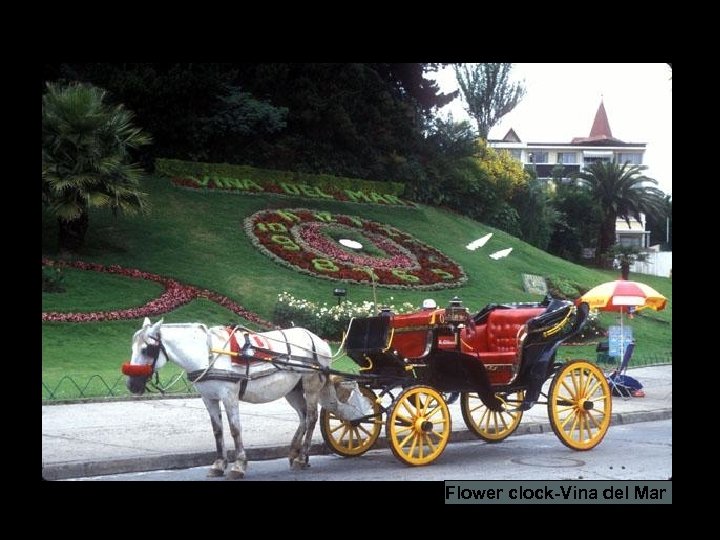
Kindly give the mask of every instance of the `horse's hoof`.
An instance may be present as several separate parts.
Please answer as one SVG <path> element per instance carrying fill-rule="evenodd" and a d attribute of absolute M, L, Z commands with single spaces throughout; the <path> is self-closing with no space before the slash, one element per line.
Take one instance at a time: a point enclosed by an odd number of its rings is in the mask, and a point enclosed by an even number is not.
<path fill-rule="evenodd" d="M 207 478 L 208 477 L 220 477 L 224 475 L 224 470 L 223 470 L 212 468 L 208 470 Z"/>
<path fill-rule="evenodd" d="M 244 471 L 236 470 L 231 470 L 228 474 L 228 478 L 231 480 L 235 480 L 242 479 L 246 476 Z"/>
<path fill-rule="evenodd" d="M 291 468 L 294 470 L 303 470 L 311 467 L 308 461 L 302 461 L 297 458 L 292 461 Z"/>

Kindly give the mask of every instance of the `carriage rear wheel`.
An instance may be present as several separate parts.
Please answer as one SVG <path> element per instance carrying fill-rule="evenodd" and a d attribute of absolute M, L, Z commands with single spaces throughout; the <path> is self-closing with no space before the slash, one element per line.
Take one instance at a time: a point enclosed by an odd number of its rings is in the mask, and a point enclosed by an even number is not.
<path fill-rule="evenodd" d="M 346 421 L 341 419 L 333 413 L 322 408 L 320 414 L 320 425 L 322 437 L 330 449 L 335 453 L 344 457 L 355 457 L 363 454 L 372 447 L 380 435 L 382 423 L 380 404 L 376 402 L 376 396 L 372 389 L 360 386 L 360 390 L 363 395 L 372 401 L 374 416 L 368 419 L 359 421 Z"/>
<path fill-rule="evenodd" d="M 461 410 L 465 423 L 470 431 L 480 438 L 490 443 L 500 442 L 513 433 L 519 425 L 523 415 L 523 410 L 516 410 L 524 398 L 524 391 L 520 390 L 512 393 L 500 393 L 496 394 L 504 403 L 504 411 L 492 411 L 483 403 L 478 393 L 471 393 L 463 392 L 461 396 Z"/>
<path fill-rule="evenodd" d="M 612 413 L 612 400 L 610 388 L 602 371 L 596 365 L 584 360 L 573 360 L 564 365 L 555 375 L 549 388 L 548 411 L 551 427 L 562 443 L 574 450 L 590 450 L 601 442 L 609 427 Z"/>
<path fill-rule="evenodd" d="M 413 386 L 404 390 L 395 400 L 386 420 L 386 435 L 389 440 L 391 449 L 396 457 L 407 465 L 418 466 L 429 464 L 442 454 L 448 442 L 451 431 L 451 419 L 448 406 L 440 393 L 427 386 Z"/>

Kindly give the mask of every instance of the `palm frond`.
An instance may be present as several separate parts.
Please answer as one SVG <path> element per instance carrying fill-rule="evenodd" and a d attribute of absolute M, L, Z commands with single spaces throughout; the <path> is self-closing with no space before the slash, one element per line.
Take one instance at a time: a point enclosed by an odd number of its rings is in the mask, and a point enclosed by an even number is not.
<path fill-rule="evenodd" d="M 144 176 L 143 170 L 136 164 L 128 163 L 128 150 L 152 143 L 152 137 L 133 124 L 134 114 L 122 106 L 107 104 L 107 91 L 90 85 L 79 83 L 68 85 L 49 83 L 42 101 L 42 165 L 43 199 L 59 219 L 75 219 L 90 206 L 107 207 L 129 213 L 146 210 L 145 194 L 138 189 Z"/>

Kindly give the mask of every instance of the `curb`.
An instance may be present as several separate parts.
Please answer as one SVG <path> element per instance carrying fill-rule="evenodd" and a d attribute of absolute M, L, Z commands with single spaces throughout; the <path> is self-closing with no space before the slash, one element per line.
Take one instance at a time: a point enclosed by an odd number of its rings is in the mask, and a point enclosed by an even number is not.
<path fill-rule="evenodd" d="M 202 452 L 183 454 L 168 454 L 96 461 L 43 464 L 42 475 L 43 480 L 58 480 L 116 474 L 120 474 L 160 470 L 183 469 L 210 465 L 215 459 L 215 452 Z M 672 408 L 649 411 L 642 411 L 612 414 L 611 426 L 672 419 Z M 276 459 L 287 457 L 289 450 L 289 444 L 246 448 L 247 457 L 249 461 Z M 539 434 L 553 432 L 549 422 L 530 422 L 519 426 L 513 435 Z M 479 440 L 473 433 L 466 429 L 451 432 L 449 443 L 475 441 Z M 327 455 L 332 453 L 324 443 L 313 443 L 310 449 L 310 455 Z M 385 437 L 380 437 L 372 449 L 389 449 L 389 443 Z M 229 461 L 234 460 L 234 449 L 228 452 Z"/>

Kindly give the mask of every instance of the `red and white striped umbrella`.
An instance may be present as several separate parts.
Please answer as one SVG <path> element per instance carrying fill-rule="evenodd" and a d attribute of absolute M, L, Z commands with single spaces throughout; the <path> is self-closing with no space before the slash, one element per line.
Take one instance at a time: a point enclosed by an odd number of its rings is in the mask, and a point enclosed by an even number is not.
<path fill-rule="evenodd" d="M 604 283 L 593 288 L 579 298 L 576 303 L 586 302 L 591 309 L 599 309 L 605 311 L 627 311 L 630 306 L 639 309 L 651 308 L 657 311 L 666 308 L 667 298 L 650 286 L 638 282 L 621 279 Z"/>

